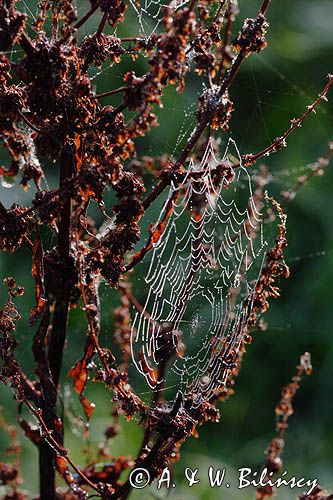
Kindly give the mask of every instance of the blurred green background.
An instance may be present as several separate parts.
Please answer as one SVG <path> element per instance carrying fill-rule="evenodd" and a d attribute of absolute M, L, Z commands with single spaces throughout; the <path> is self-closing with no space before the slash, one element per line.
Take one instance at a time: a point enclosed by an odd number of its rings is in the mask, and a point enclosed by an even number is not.
<path fill-rule="evenodd" d="M 295 414 L 290 420 L 284 459 L 285 467 L 291 476 L 318 478 L 321 485 L 329 489 L 333 487 L 333 417 L 332 388 L 333 344 L 332 340 L 333 216 L 332 190 L 333 186 L 333 165 L 327 168 L 323 177 L 315 177 L 288 206 L 288 242 L 287 256 L 291 271 L 291 279 L 281 282 L 282 294 L 280 299 L 273 301 L 264 318 L 268 323 L 267 331 L 255 333 L 236 386 L 236 393 L 221 409 L 221 423 L 205 425 L 200 431 L 200 439 L 190 438 L 183 447 L 181 462 L 175 465 L 176 488 L 168 493 L 175 499 L 214 499 L 253 498 L 254 490 L 210 489 L 206 479 L 208 466 L 227 467 L 231 485 L 236 485 L 237 468 L 250 467 L 258 470 L 263 462 L 265 448 L 274 434 L 274 408 L 279 398 L 281 389 L 292 378 L 300 355 L 305 351 L 311 351 L 314 368 L 314 374 L 302 383 L 302 388 L 295 400 Z M 247 59 L 230 93 L 235 107 L 231 127 L 232 135 L 241 153 L 254 152 L 261 149 L 288 127 L 290 119 L 300 116 L 325 85 L 327 73 L 333 73 L 332 53 L 333 43 L 333 0 L 296 0 L 292 2 L 273 0 L 268 15 L 270 26 L 268 37 L 269 46 L 264 52 Z M 307 172 L 310 164 L 327 151 L 329 141 L 333 140 L 333 110 L 331 102 L 322 104 L 288 142 L 288 148 L 265 160 L 272 178 L 268 190 L 276 196 L 292 185 L 297 177 Z M 138 142 L 140 154 L 169 154 L 174 150 L 183 125 L 191 126 L 200 87 L 197 77 L 192 77 L 184 94 L 179 95 L 170 87 L 163 100 L 164 109 L 158 112 L 160 127 Z M 79 432 L 81 407 L 71 389 L 70 382 L 65 381 L 64 400 L 68 413 L 65 445 L 71 449 L 75 461 L 85 463 L 87 456 L 82 450 L 95 447 L 102 439 L 104 430 L 111 421 L 111 396 L 101 386 L 91 383 L 86 394 L 96 405 L 89 439 L 85 444 Z M 34 329 L 27 326 L 29 313 L 34 301 L 29 256 L 24 249 L 12 255 L 2 255 L 0 259 L 0 277 L 13 276 L 26 290 L 25 296 L 17 301 L 22 315 L 17 334 L 19 341 L 18 358 L 28 375 L 34 374 L 30 351 Z M 85 333 L 85 320 L 81 310 L 74 310 L 71 315 L 67 348 L 64 363 L 64 374 L 81 354 Z M 92 73 L 97 90 L 102 91 L 122 85 L 122 71 L 136 67 L 139 74 L 145 70 L 145 62 L 140 59 L 135 63 L 128 56 L 121 65 Z M 111 454 L 135 455 L 140 444 L 141 430 L 136 423 L 121 420 L 122 430 L 110 443 Z M 33 494 L 38 493 L 37 450 L 22 438 L 22 471 L 25 482 L 23 487 Z M 103 336 L 102 344 L 112 344 L 113 325 L 112 309 L 120 302 L 117 292 L 102 285 Z M 33 189 L 25 193 L 15 184 L 11 189 L 1 186 L 1 201 L 8 207 L 14 202 L 28 204 L 33 195 Z M 10 389 L 0 386 L 0 399 L 5 418 L 11 423 L 16 420 L 16 408 Z M 183 478 L 184 467 L 200 468 L 201 483 L 188 489 Z M 241 18 L 256 15 L 260 1 L 239 0 Z M 133 36 L 137 27 L 137 17 L 129 10 L 127 21 L 117 34 L 123 36 Z M 282 500 L 294 499 L 301 491 L 281 488 L 277 497 Z M 0 460 L 6 460 L 7 435 L 0 429 Z M 160 203 L 149 212 L 144 228 L 157 218 Z M 46 164 L 50 186 L 56 181 L 56 167 Z M 35 2 L 19 2 L 29 15 L 36 12 Z M 133 494 L 133 498 L 149 498 L 148 489 Z M 97 22 L 95 18 L 83 29 L 87 33 L 92 31 Z M 106 193 L 108 210 L 114 202 L 113 193 Z M 80 2 L 80 12 L 86 12 L 88 3 Z M 1 304 L 5 301 L 4 289 L 0 288 Z M 117 97 L 104 102 L 115 104 Z M 154 494 L 164 498 L 165 491 Z M 52 246 L 52 236 L 47 243 Z M 141 276 L 138 268 L 136 279 Z"/>

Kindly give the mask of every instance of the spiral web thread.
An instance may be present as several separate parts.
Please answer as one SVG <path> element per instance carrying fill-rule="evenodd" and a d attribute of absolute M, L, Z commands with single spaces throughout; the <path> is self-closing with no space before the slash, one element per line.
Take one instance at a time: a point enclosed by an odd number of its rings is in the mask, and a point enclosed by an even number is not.
<path fill-rule="evenodd" d="M 151 254 L 146 257 L 148 268 L 145 279 L 148 291 L 143 310 L 136 313 L 132 324 L 131 341 L 133 362 L 151 388 L 163 387 L 166 391 L 172 383 L 185 396 L 191 393 L 196 406 L 207 400 L 225 382 L 231 368 L 225 360 L 230 349 L 239 350 L 248 303 L 259 276 L 267 244 L 264 240 L 262 216 L 256 204 L 247 170 L 242 166 L 236 170 L 234 178 L 229 182 L 224 178 L 219 186 L 213 176 L 219 163 L 214 154 L 213 146 L 210 141 L 200 164 L 190 163 L 186 177 L 181 185 L 172 185 L 161 215 L 172 202 L 174 209 L 159 240 L 155 243 Z M 156 374 L 168 358 L 168 376 L 158 380 Z M 231 144 L 237 149 L 235 143 L 229 140 L 222 162 L 228 164 L 228 156 Z M 199 170 L 201 175 L 194 175 Z"/>

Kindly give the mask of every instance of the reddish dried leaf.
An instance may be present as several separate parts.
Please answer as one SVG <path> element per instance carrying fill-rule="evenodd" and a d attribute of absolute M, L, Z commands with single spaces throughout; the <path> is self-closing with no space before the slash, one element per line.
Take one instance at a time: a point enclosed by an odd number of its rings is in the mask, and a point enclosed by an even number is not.
<path fill-rule="evenodd" d="M 32 274 L 35 280 L 35 288 L 36 306 L 31 310 L 29 324 L 31 326 L 35 324 L 40 318 L 47 304 L 47 301 L 45 297 L 44 282 L 44 267 L 43 263 L 44 255 L 42 244 L 39 235 L 38 231 L 33 245 L 32 266 Z"/>
<path fill-rule="evenodd" d="M 132 460 L 124 456 L 120 456 L 116 461 L 108 464 L 105 464 L 101 470 L 96 470 L 97 466 L 95 465 L 89 466 L 84 472 L 85 476 L 95 483 L 99 482 L 104 483 L 114 484 L 119 478 L 122 472 L 127 469 L 133 465 Z"/>
<path fill-rule="evenodd" d="M 19 422 L 20 426 L 24 432 L 25 436 L 26 436 L 38 447 L 41 439 L 40 432 L 38 428 L 33 426 L 29 423 L 23 419 L 19 419 Z"/>
<path fill-rule="evenodd" d="M 76 391 L 80 394 L 82 394 L 86 386 L 88 379 L 88 371 L 87 366 L 91 359 L 94 353 L 94 348 L 93 343 L 89 341 L 87 345 L 83 356 L 81 360 L 77 361 L 77 363 L 70 369 L 69 374 L 70 377 L 74 378 L 74 387 Z"/>
<path fill-rule="evenodd" d="M 18 173 L 19 168 L 17 163 L 13 163 L 9 169 L 10 170 L 5 170 L 4 168 L 0 166 L 0 175 L 4 177 L 15 177 Z"/>
<path fill-rule="evenodd" d="M 88 421 L 89 421 L 95 409 L 95 404 L 89 401 L 85 396 L 81 395 L 80 397 L 80 401 L 83 407 L 85 415 L 86 415 Z"/>
<path fill-rule="evenodd" d="M 57 455 L 56 459 L 56 463 L 58 471 L 63 475 L 67 472 L 67 461 L 62 457 L 58 455 Z"/>
<path fill-rule="evenodd" d="M 163 218 L 160 223 L 155 226 L 154 225 L 149 228 L 150 236 L 146 246 L 139 250 L 133 257 L 131 261 L 130 266 L 131 267 L 135 266 L 139 261 L 141 261 L 148 252 L 153 246 L 153 245 L 157 243 L 162 236 L 169 218 L 173 212 L 175 203 L 176 203 L 178 196 L 178 192 L 175 192 L 173 196 L 169 200 L 165 209 L 165 213 Z"/>
<path fill-rule="evenodd" d="M 93 412 L 95 408 L 94 403 L 89 402 L 87 398 L 83 395 L 88 379 L 88 369 L 87 367 L 93 356 L 95 351 L 94 346 L 90 338 L 87 341 L 84 354 L 81 360 L 80 360 L 71 368 L 69 372 L 69 376 L 74 378 L 74 387 L 76 391 L 80 394 L 80 401 L 87 419 L 89 421 Z"/>
<path fill-rule="evenodd" d="M 145 356 L 144 356 L 141 351 L 139 354 L 141 366 L 144 374 L 150 373 L 149 374 L 149 380 L 151 385 L 155 387 L 157 383 L 158 379 L 158 371 L 155 369 L 153 369 L 147 364 Z"/>

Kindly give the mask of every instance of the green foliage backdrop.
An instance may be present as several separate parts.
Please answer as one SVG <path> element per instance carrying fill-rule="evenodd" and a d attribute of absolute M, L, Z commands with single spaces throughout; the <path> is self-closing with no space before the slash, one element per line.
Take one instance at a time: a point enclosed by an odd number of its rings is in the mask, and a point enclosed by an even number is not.
<path fill-rule="evenodd" d="M 241 374 L 237 381 L 235 394 L 223 407 L 220 425 L 208 425 L 201 430 L 199 441 L 191 437 L 184 446 L 181 463 L 176 466 L 176 488 L 171 496 L 184 499 L 253 498 L 253 491 L 211 490 L 204 478 L 209 465 L 227 467 L 231 475 L 241 466 L 259 467 L 264 458 L 263 452 L 274 432 L 274 408 L 279 398 L 281 387 L 291 380 L 300 354 L 306 350 L 312 353 L 314 374 L 304 382 L 295 402 L 296 414 L 290 421 L 284 458 L 286 469 L 293 475 L 318 478 L 322 486 L 330 489 L 333 484 L 333 432 L 332 377 L 333 355 L 332 327 L 333 231 L 333 165 L 328 167 L 323 177 L 315 177 L 288 206 L 288 257 L 291 270 L 291 278 L 282 284 L 282 297 L 273 303 L 265 317 L 269 328 L 264 332 L 257 332 L 245 358 Z M 271 25 L 268 38 L 269 46 L 263 53 L 246 61 L 230 95 L 236 107 L 232 121 L 232 135 L 242 153 L 257 151 L 286 129 L 291 118 L 299 116 L 316 97 L 332 67 L 333 29 L 333 0 L 296 0 L 292 2 L 273 0 L 268 17 Z M 289 141 L 289 147 L 274 157 L 267 158 L 267 165 L 273 177 L 272 191 L 282 191 L 293 184 L 297 176 L 305 172 L 302 168 L 324 154 L 333 135 L 333 109 L 330 103 L 317 111 Z M 181 97 L 171 88 L 164 100 L 164 109 L 159 112 L 160 127 L 141 141 L 142 154 L 168 154 L 173 148 L 186 110 L 197 100 L 196 78 Z M 20 359 L 27 374 L 31 373 L 32 361 L 30 351 L 33 329 L 27 326 L 28 310 L 33 306 L 32 279 L 25 249 L 13 255 L 2 255 L 0 259 L 0 278 L 12 275 L 26 290 L 25 296 L 18 301 L 22 317 L 18 331 Z M 96 384 L 88 388 L 88 397 L 98 405 L 92 421 L 90 437 L 84 446 L 101 441 L 103 431 L 110 419 L 111 405 L 103 390 Z M 65 372 L 80 355 L 85 331 L 83 314 L 78 309 L 72 313 L 69 332 L 71 344 L 65 355 Z M 123 422 L 123 431 L 110 443 L 115 454 L 136 454 L 140 439 L 136 424 Z M 36 472 L 37 451 L 23 438 L 22 470 L 26 489 L 36 493 L 38 480 Z M 112 342 L 113 317 L 111 312 L 118 302 L 117 292 L 104 287 L 102 297 L 104 343 Z M 73 450 L 74 459 L 85 461 L 82 438 L 76 435 L 74 426 L 68 421 L 65 445 Z M 1 201 L 7 206 L 15 202 L 23 204 L 31 195 L 14 186 L 0 188 Z M 4 415 L 10 424 L 16 419 L 16 406 L 13 402 L 10 389 L 0 386 L 0 399 Z M 100 91 L 121 85 L 121 75 L 113 73 L 111 68 L 95 78 Z M 202 471 L 203 482 L 189 490 L 183 480 L 184 466 L 197 467 Z M 261 2 L 257 0 L 240 0 L 241 18 L 255 14 Z M 81 409 L 74 396 L 66 396 L 65 403 L 73 414 L 80 415 Z M 0 460 L 5 458 L 7 436 L 0 430 Z M 298 492 L 280 489 L 278 499 L 295 498 Z M 150 211 L 152 222 L 156 216 L 157 209 Z M 0 289 L 1 303 L 5 300 L 4 289 Z M 52 176 L 53 165 L 48 165 L 48 169 Z M 126 70 L 132 66 L 128 57 Z M 33 12 L 33 1 L 28 5 Z M 7 159 L 0 156 L 2 164 Z"/>

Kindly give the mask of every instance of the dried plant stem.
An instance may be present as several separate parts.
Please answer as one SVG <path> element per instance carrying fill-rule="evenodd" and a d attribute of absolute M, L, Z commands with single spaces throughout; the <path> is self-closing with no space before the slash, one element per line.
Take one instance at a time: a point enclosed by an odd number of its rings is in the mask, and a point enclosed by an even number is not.
<path fill-rule="evenodd" d="M 123 86 L 116 89 L 99 94 L 95 95 L 96 99 L 100 99 L 105 97 L 114 95 L 122 92 L 126 90 L 127 86 Z"/>
<path fill-rule="evenodd" d="M 148 469 L 154 461 L 156 457 L 159 453 L 163 452 L 163 446 L 166 444 L 163 438 L 159 437 L 156 441 L 152 448 L 147 456 L 144 461 L 140 462 L 140 466 Z M 110 500 L 122 499 L 128 497 L 129 493 L 133 487 L 130 481 L 128 479 L 110 498 Z"/>
<path fill-rule="evenodd" d="M 59 382 L 62 361 L 62 357 L 66 334 L 68 318 L 70 282 L 70 270 L 69 266 L 70 252 L 71 220 L 71 198 L 68 197 L 62 207 L 61 219 L 58 225 L 59 229 L 58 236 L 58 245 L 59 255 L 64 268 L 62 288 L 59 292 L 59 297 L 56 302 L 48 355 L 53 381 L 56 387 Z M 60 176 L 60 188 L 64 186 L 73 173 L 74 169 L 75 156 L 71 146 L 67 146 L 61 155 Z"/>
<path fill-rule="evenodd" d="M 219 82 L 221 81 L 227 61 L 230 56 L 231 45 L 231 41 L 233 22 L 234 22 L 231 8 L 229 6 L 225 13 L 226 24 L 224 34 L 222 50 L 222 56 L 217 75 L 216 81 Z"/>
<path fill-rule="evenodd" d="M 99 6 L 99 2 L 96 2 L 96 3 L 81 19 L 75 24 L 74 29 L 78 29 L 94 14 L 97 10 Z"/>
<path fill-rule="evenodd" d="M 300 387 L 300 384 L 305 374 L 308 376 L 312 374 L 311 355 L 307 352 L 300 357 L 300 362 L 297 368 L 296 374 L 288 385 L 282 389 L 281 398 L 275 409 L 276 419 L 276 437 L 272 439 L 266 452 L 267 458 L 265 465 L 266 473 L 264 480 L 265 486 L 258 487 L 256 497 L 257 500 L 266 500 L 274 495 L 275 490 L 270 481 L 274 474 L 282 470 L 283 464 L 281 458 L 285 443 L 285 433 L 288 427 L 289 418 L 294 414 L 293 403 L 296 394 Z"/>
<path fill-rule="evenodd" d="M 271 2 L 271 0 L 263 0 L 262 4 L 260 8 L 260 12 L 264 15 L 266 14 L 269 6 Z"/>
<path fill-rule="evenodd" d="M 104 28 L 107 21 L 107 15 L 105 12 L 104 14 L 96 32 L 96 36 L 99 37 L 102 33 Z"/>
<path fill-rule="evenodd" d="M 56 301 L 49 343 L 48 355 L 47 356 L 54 387 L 53 397 L 48 399 L 48 404 L 43 407 L 46 424 L 50 429 L 54 429 L 54 417 L 56 413 L 57 394 L 57 390 L 60 378 L 64 346 L 66 338 L 68 319 L 70 295 L 70 271 L 68 267 L 70 256 L 71 212 L 71 198 L 68 196 L 63 205 L 61 211 L 61 219 L 58 225 L 59 230 L 58 237 L 58 245 L 59 256 L 64 267 L 62 278 L 61 289 L 58 290 L 59 296 Z M 45 440 L 41 440 L 40 447 L 40 492 L 41 500 L 53 500 L 55 497 L 55 478 L 54 451 Z M 67 145 L 61 154 L 60 165 L 60 180 L 59 184 L 61 189 L 73 173 L 75 157 L 71 146 Z M 58 432 L 58 439 L 62 439 Z"/>
<path fill-rule="evenodd" d="M 49 442 L 48 447 L 52 447 L 58 452 L 59 456 L 63 457 L 68 463 L 83 480 L 89 486 L 96 491 L 99 492 L 98 488 L 74 463 L 68 455 L 68 451 L 55 440 L 52 434 L 52 432 L 48 427 L 43 418 L 40 411 L 34 408 L 32 404 L 26 399 L 24 399 L 24 403 L 26 404 L 41 426 Z"/>

